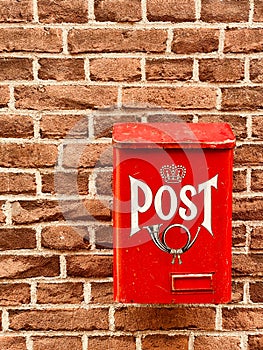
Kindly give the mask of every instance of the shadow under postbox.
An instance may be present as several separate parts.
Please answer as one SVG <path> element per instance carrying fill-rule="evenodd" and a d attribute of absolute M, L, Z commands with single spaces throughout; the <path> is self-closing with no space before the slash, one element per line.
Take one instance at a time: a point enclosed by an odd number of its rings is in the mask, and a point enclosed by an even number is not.
<path fill-rule="evenodd" d="M 194 124 L 180 123 L 121 123 L 114 125 L 113 137 L 114 155 L 114 178 L 113 182 L 114 202 L 113 214 L 114 236 L 114 297 L 116 302 L 127 303 L 225 303 L 230 301 L 231 295 L 232 181 L 233 153 L 235 138 L 229 125 L 225 123 Z"/>

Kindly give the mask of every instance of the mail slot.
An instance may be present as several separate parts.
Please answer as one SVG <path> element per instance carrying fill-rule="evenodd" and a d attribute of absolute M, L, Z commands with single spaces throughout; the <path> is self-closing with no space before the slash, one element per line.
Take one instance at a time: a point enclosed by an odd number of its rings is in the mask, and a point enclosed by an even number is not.
<path fill-rule="evenodd" d="M 229 125 L 225 123 L 121 123 L 114 125 L 113 137 L 114 155 L 114 179 L 113 183 L 114 201 L 113 215 L 114 237 L 114 296 L 116 301 L 124 303 L 227 303 L 231 298 L 231 238 L 233 149 L 235 145 L 235 138 Z"/>

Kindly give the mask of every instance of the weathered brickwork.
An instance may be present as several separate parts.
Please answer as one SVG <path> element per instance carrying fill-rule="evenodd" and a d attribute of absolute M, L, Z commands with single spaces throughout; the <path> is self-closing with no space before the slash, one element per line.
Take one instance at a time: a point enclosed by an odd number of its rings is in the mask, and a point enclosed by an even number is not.
<path fill-rule="evenodd" d="M 263 350 L 263 344 L 263 174 L 263 0 L 15 0 L 1 0 L 0 5 L 0 308 L 0 350 L 7 350 L 99 350 L 103 349 L 122 350 Z M 113 302 L 113 247 L 111 214 L 112 192 L 112 127 L 115 122 L 226 122 L 230 124 L 237 138 L 234 161 L 233 194 L 233 250 L 232 301 L 227 305 L 124 305 Z"/>

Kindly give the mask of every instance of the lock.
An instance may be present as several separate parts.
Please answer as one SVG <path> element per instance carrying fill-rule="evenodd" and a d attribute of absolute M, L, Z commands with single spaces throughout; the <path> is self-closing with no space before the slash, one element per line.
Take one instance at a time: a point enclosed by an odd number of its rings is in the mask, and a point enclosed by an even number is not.
<path fill-rule="evenodd" d="M 114 195 L 113 221 L 114 231 L 114 297 L 117 302 L 128 303 L 228 303 L 231 296 L 231 239 L 233 149 L 235 145 L 235 138 L 229 125 L 225 123 L 199 124 L 173 123 L 121 123 L 114 125 L 113 133 L 114 161 L 113 191 Z"/>

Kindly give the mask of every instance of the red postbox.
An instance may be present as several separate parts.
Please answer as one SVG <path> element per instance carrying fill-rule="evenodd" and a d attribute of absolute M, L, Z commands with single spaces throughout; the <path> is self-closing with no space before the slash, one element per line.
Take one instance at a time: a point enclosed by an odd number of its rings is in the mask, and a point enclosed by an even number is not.
<path fill-rule="evenodd" d="M 113 133 L 114 159 L 114 295 L 116 301 L 124 303 L 225 303 L 231 299 L 231 253 L 232 181 L 233 153 L 235 138 L 228 124 L 224 123 L 201 124 L 173 123 L 121 123 L 115 124 Z"/>

